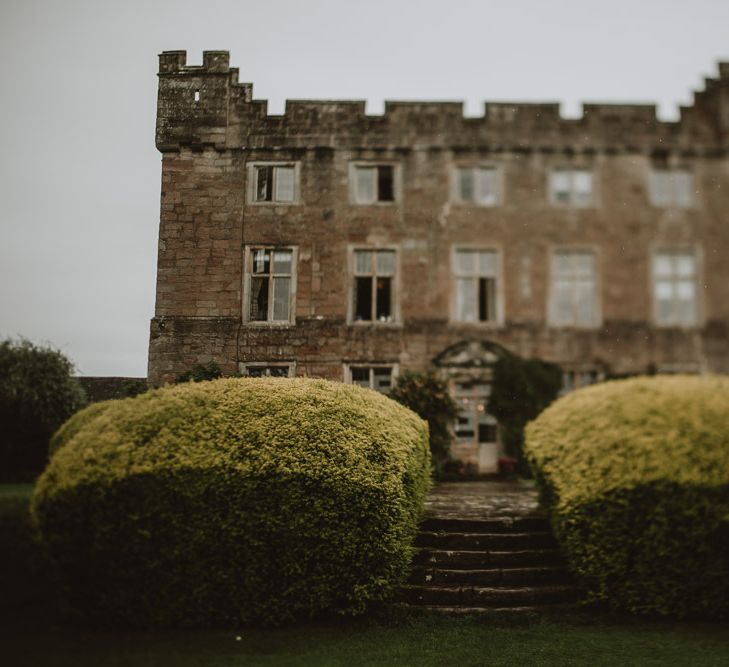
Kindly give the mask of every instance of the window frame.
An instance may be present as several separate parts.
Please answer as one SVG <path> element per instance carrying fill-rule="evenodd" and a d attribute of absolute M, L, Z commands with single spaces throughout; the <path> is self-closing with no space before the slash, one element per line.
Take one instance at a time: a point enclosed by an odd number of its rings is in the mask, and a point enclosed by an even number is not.
<path fill-rule="evenodd" d="M 296 377 L 296 362 L 292 360 L 290 361 L 239 362 L 238 367 L 240 373 L 245 377 L 251 377 L 248 372 L 248 369 L 255 368 L 288 367 L 288 373 L 286 377 L 291 378 Z M 269 374 L 262 377 L 272 377 Z"/>
<path fill-rule="evenodd" d="M 601 272 L 601 257 L 600 248 L 593 246 L 577 245 L 573 246 L 553 246 L 550 250 L 548 264 L 549 272 L 547 310 L 547 323 L 550 328 L 564 329 L 592 330 L 602 326 L 602 295 Z M 556 295 L 555 285 L 556 273 L 555 269 L 557 255 L 561 253 L 578 254 L 591 254 L 593 258 L 594 310 L 594 322 L 587 324 L 574 322 L 574 316 L 572 322 L 568 323 L 556 321 L 556 305 L 555 301 Z M 573 312 L 575 306 L 573 301 Z"/>
<path fill-rule="evenodd" d="M 549 167 L 547 174 L 547 187 L 549 203 L 555 207 L 571 209 L 587 209 L 596 208 L 598 204 L 597 183 L 597 173 L 595 168 L 586 166 L 558 166 Z M 589 174 L 591 179 L 590 202 L 584 203 L 575 201 L 575 172 L 584 172 Z M 553 179 L 558 172 L 564 172 L 569 174 L 570 188 L 568 192 L 569 197 L 569 201 L 561 201 L 557 198 L 555 190 L 553 186 Z"/>
<path fill-rule="evenodd" d="M 399 246 L 395 245 L 370 246 L 358 244 L 348 245 L 347 278 L 347 324 L 354 326 L 398 327 L 402 325 L 400 305 L 401 287 L 400 281 L 401 271 Z M 392 276 L 391 315 L 391 321 L 380 321 L 376 319 L 368 320 L 356 320 L 354 302 L 356 287 L 356 275 L 363 275 L 356 272 L 356 261 L 355 257 L 357 251 L 368 251 L 372 252 L 389 251 L 394 252 L 394 275 Z M 376 302 L 373 298 L 372 308 L 376 313 Z M 373 272 L 372 277 L 376 278 L 377 274 Z"/>
<path fill-rule="evenodd" d="M 457 206 L 487 208 L 494 208 L 502 205 L 504 198 L 504 178 L 502 166 L 488 162 L 476 163 L 478 164 L 458 163 L 453 165 L 451 172 L 451 202 Z M 460 171 L 470 170 L 475 173 L 481 170 L 493 170 L 495 174 L 496 191 L 494 201 L 490 202 L 478 198 L 478 179 L 474 178 L 474 199 L 470 200 L 463 199 L 461 195 L 461 180 Z"/>
<path fill-rule="evenodd" d="M 251 244 L 244 247 L 242 322 L 248 326 L 271 327 L 291 326 L 295 324 L 296 316 L 296 299 L 298 268 L 298 246 L 266 244 Z M 271 251 L 282 250 L 292 251 L 291 270 L 290 279 L 288 312 L 289 316 L 287 320 L 277 320 L 269 319 L 268 314 L 266 320 L 251 320 L 250 315 L 251 282 L 253 275 L 253 255 L 255 250 L 267 250 Z M 271 314 L 274 306 L 274 300 L 270 295 L 268 307 Z M 269 294 L 273 293 L 273 279 L 269 288 Z M 271 278 L 276 276 L 272 273 L 268 273 Z"/>
<path fill-rule="evenodd" d="M 399 204 L 401 200 L 400 165 L 398 162 L 390 160 L 375 160 L 371 161 L 361 160 L 356 160 L 349 163 L 349 197 L 351 205 L 360 206 L 391 206 Z M 375 197 L 374 201 L 361 201 L 358 199 L 357 180 L 357 170 L 363 168 L 373 168 L 377 170 L 381 167 L 388 167 L 392 168 L 392 188 L 393 200 L 379 200 L 379 177 L 377 175 L 374 181 Z"/>
<path fill-rule="evenodd" d="M 302 202 L 300 194 L 300 185 L 301 165 L 300 161 L 290 160 L 255 160 L 248 163 L 248 188 L 248 204 L 256 206 L 285 206 L 300 205 Z M 294 172 L 293 191 L 293 200 L 257 200 L 258 178 L 258 168 L 271 167 L 274 169 L 274 175 L 276 167 L 293 167 Z M 273 196 L 275 196 L 275 191 L 276 185 L 274 179 L 273 186 Z"/>
<path fill-rule="evenodd" d="M 702 258 L 699 246 L 685 245 L 670 246 L 664 245 L 656 245 L 651 249 L 649 259 L 651 280 L 650 284 L 652 311 L 652 321 L 655 326 L 664 329 L 692 329 L 701 328 L 703 321 L 703 302 L 702 293 L 699 288 L 703 284 L 702 275 Z M 657 283 L 656 260 L 659 255 L 670 255 L 674 258 L 679 255 L 690 255 L 694 262 L 693 282 L 694 290 L 694 317 L 693 322 L 689 323 L 676 322 L 675 319 L 669 322 L 661 321 L 659 317 L 659 301 L 656 294 Z M 671 274 L 671 283 L 675 284 L 678 278 L 675 274 Z M 676 308 L 676 299 L 674 294 L 672 303 L 674 313 Z"/>
<path fill-rule="evenodd" d="M 698 204 L 698 198 L 696 188 L 696 175 L 694 171 L 686 167 L 680 166 L 671 167 L 652 164 L 649 168 L 647 175 L 647 186 L 649 203 L 651 207 L 659 209 L 672 209 L 689 210 L 697 208 Z M 665 202 L 660 202 L 656 196 L 655 179 L 658 174 L 669 176 L 668 187 L 669 201 Z M 680 175 L 687 175 L 690 179 L 688 192 L 690 193 L 690 201 L 686 203 L 680 202 L 678 197 L 679 189 L 677 188 L 676 177 Z"/>
<path fill-rule="evenodd" d="M 485 328 L 496 328 L 504 326 L 505 316 L 505 299 L 503 273 L 503 255 L 502 248 L 494 245 L 454 244 L 451 248 L 451 291 L 451 305 L 450 309 L 451 323 L 455 325 L 462 326 Z M 457 260 L 459 252 L 487 252 L 494 253 L 496 257 L 495 286 L 494 293 L 496 301 L 495 308 L 495 316 L 493 320 L 471 322 L 459 319 L 457 306 L 458 300 L 458 279 L 463 276 L 459 273 L 457 268 L 458 264 Z M 472 278 L 489 277 L 478 274 L 473 274 Z"/>
<path fill-rule="evenodd" d="M 365 368 L 369 369 L 369 389 L 385 395 L 390 395 L 379 391 L 373 387 L 374 377 L 374 369 L 381 369 L 386 368 L 390 369 L 391 385 L 390 389 L 392 389 L 399 374 L 399 364 L 396 362 L 377 362 L 358 361 L 354 362 L 343 362 L 343 379 L 346 384 L 355 384 L 352 375 L 352 370 Z"/>

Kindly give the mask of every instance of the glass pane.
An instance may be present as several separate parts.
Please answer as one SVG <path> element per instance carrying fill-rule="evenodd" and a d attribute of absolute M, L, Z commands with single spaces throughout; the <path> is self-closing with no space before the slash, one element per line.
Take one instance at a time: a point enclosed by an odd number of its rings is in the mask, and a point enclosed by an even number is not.
<path fill-rule="evenodd" d="M 492 251 L 481 251 L 477 253 L 478 255 L 478 273 L 482 276 L 496 276 L 496 253 Z"/>
<path fill-rule="evenodd" d="M 473 169 L 461 168 L 457 170 L 459 200 L 466 202 L 470 202 L 474 200 L 474 176 Z"/>
<path fill-rule="evenodd" d="M 683 296 L 681 293 L 683 285 L 679 285 L 679 297 L 676 304 L 677 308 L 677 319 L 679 324 L 690 325 L 696 323 L 696 303 L 692 289 L 690 295 Z M 689 287 L 693 288 L 693 284 Z"/>
<path fill-rule="evenodd" d="M 677 299 L 691 301 L 695 300 L 695 286 L 693 282 L 687 281 L 681 281 L 677 283 L 676 287 Z"/>
<path fill-rule="evenodd" d="M 572 301 L 572 287 L 571 283 L 565 282 L 558 282 L 554 284 L 553 303 L 553 319 L 556 324 L 573 324 Z"/>
<path fill-rule="evenodd" d="M 456 282 L 456 314 L 457 320 L 465 322 L 476 322 L 476 280 L 469 278 L 459 278 Z"/>
<path fill-rule="evenodd" d="M 351 371 L 352 383 L 360 386 L 364 388 L 370 388 L 370 367 L 353 367 L 349 370 Z"/>
<path fill-rule="evenodd" d="M 378 321 L 383 322 L 387 322 L 392 321 L 392 279 L 387 277 L 378 277 L 376 281 L 377 283 L 377 291 L 376 316 Z"/>
<path fill-rule="evenodd" d="M 574 275 L 582 277 L 592 277 L 594 272 L 594 256 L 590 253 L 581 253 L 573 253 L 572 260 L 573 271 Z"/>
<path fill-rule="evenodd" d="M 657 206 L 668 206 L 671 200 L 671 186 L 669 173 L 665 171 L 655 170 L 651 172 L 650 180 L 651 196 L 652 203 Z"/>
<path fill-rule="evenodd" d="M 461 442 L 468 442 L 473 441 L 475 433 L 475 413 L 471 410 L 464 410 L 458 416 L 455 430 L 456 434 L 456 439 Z"/>
<path fill-rule="evenodd" d="M 292 274 L 292 251 L 288 250 L 275 250 L 273 253 L 273 273 L 278 274 Z"/>
<path fill-rule="evenodd" d="M 395 251 L 377 251 L 376 256 L 376 272 L 378 276 L 393 276 L 395 273 Z"/>
<path fill-rule="evenodd" d="M 266 366 L 250 366 L 246 368 L 248 377 L 264 377 L 266 374 Z"/>
<path fill-rule="evenodd" d="M 249 318 L 252 321 L 266 321 L 268 318 L 268 278 L 254 277 L 251 280 L 251 292 Z"/>
<path fill-rule="evenodd" d="M 693 176 L 690 172 L 682 171 L 675 172 L 673 181 L 674 185 L 674 201 L 678 206 L 686 208 L 692 206 L 693 202 L 694 194 Z"/>
<path fill-rule="evenodd" d="M 269 166 L 256 167 L 256 175 L 257 179 L 256 190 L 256 201 L 270 201 L 272 197 L 272 177 L 273 169 Z"/>
<path fill-rule="evenodd" d="M 355 167 L 355 198 L 358 203 L 373 203 L 375 200 L 375 185 L 376 169 L 373 167 Z"/>
<path fill-rule="evenodd" d="M 253 251 L 253 261 L 252 274 L 266 274 L 270 273 L 270 251 L 268 250 L 261 249 Z"/>
<path fill-rule="evenodd" d="M 570 198 L 571 181 L 569 172 L 562 170 L 555 170 L 550 173 L 550 188 L 553 196 L 556 201 L 564 203 L 569 202 Z"/>
<path fill-rule="evenodd" d="M 657 300 L 662 301 L 672 301 L 674 292 L 672 283 L 668 281 L 657 281 L 655 285 L 655 296 Z"/>
<path fill-rule="evenodd" d="M 572 265 L 571 257 L 572 257 L 571 253 L 563 252 L 556 252 L 553 256 L 553 271 L 556 276 L 567 276 L 571 275 L 571 263 Z"/>
<path fill-rule="evenodd" d="M 591 282 L 582 281 L 575 283 L 575 312 L 576 324 L 585 325 L 591 325 L 595 323 L 596 305 L 595 300 L 594 287 Z"/>
<path fill-rule="evenodd" d="M 686 254 L 676 255 L 676 274 L 680 277 L 693 277 L 695 270 L 695 260 L 693 256 Z"/>
<path fill-rule="evenodd" d="M 581 195 L 587 195 L 589 199 L 592 194 L 592 189 L 593 177 L 591 172 L 586 170 L 577 170 L 573 172 L 573 189 L 576 194 Z"/>
<path fill-rule="evenodd" d="M 275 278 L 273 284 L 273 321 L 289 321 L 289 315 L 290 278 Z"/>
<path fill-rule="evenodd" d="M 274 377 L 289 377 L 289 366 L 278 365 L 276 366 L 271 366 L 267 368 L 269 376 Z"/>
<path fill-rule="evenodd" d="M 374 389 L 380 393 L 389 394 L 390 392 L 392 381 L 392 368 L 373 368 L 374 382 Z"/>
<path fill-rule="evenodd" d="M 474 275 L 476 272 L 476 257 L 477 253 L 475 251 L 467 250 L 458 250 L 456 253 L 456 270 L 459 275 Z"/>
<path fill-rule="evenodd" d="M 495 168 L 480 168 L 478 171 L 478 191 L 479 189 L 478 199 L 481 204 L 491 205 L 496 203 L 498 194 L 497 189 L 497 172 Z"/>
<path fill-rule="evenodd" d="M 654 257 L 654 272 L 657 277 L 670 277 L 673 273 L 673 257 L 666 254 L 659 254 Z"/>
<path fill-rule="evenodd" d="M 369 277 L 358 277 L 355 279 L 354 310 L 354 319 L 357 321 L 370 321 L 372 318 L 372 285 L 373 279 Z"/>
<path fill-rule="evenodd" d="M 359 250 L 355 252 L 355 272 L 361 274 L 372 274 L 373 270 L 373 266 L 372 262 L 373 252 L 368 250 Z"/>
<path fill-rule="evenodd" d="M 377 167 L 378 179 L 378 190 L 377 195 L 378 201 L 387 202 L 394 201 L 394 186 L 393 167 L 388 165 L 386 165 Z"/>
<path fill-rule="evenodd" d="M 282 202 L 290 202 L 294 200 L 294 167 L 275 167 L 275 200 Z"/>

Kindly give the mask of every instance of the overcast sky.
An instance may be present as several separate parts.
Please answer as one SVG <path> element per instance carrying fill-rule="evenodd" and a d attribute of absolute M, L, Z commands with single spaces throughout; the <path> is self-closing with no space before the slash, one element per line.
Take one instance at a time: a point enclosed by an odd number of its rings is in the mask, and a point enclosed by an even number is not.
<path fill-rule="evenodd" d="M 85 375 L 146 375 L 149 320 L 153 316 L 159 205 L 160 157 L 154 146 L 158 52 L 186 48 L 189 64 L 200 64 L 202 49 L 231 51 L 231 65 L 240 67 L 242 81 L 254 83 L 254 97 L 268 99 L 270 113 L 282 112 L 285 98 L 367 99 L 369 113 L 381 113 L 384 99 L 464 100 L 467 115 L 480 115 L 483 101 L 561 101 L 564 115 L 577 116 L 583 101 L 657 102 L 662 119 L 677 119 L 678 105 L 690 103 L 692 90 L 701 89 L 703 77 L 717 75 L 716 61 L 729 59 L 729 0 L 478 0 L 359 0 L 115 1 L 97 0 L 0 0 L 0 125 L 4 132 L 0 152 L 0 337 L 21 336 L 62 349 Z"/>

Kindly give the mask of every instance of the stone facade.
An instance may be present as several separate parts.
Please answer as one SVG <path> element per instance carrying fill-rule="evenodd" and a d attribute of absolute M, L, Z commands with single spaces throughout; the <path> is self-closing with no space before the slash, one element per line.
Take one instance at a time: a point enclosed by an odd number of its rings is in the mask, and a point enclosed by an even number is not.
<path fill-rule="evenodd" d="M 606 376 L 658 371 L 729 372 L 729 65 L 724 62 L 676 123 L 658 121 L 653 105 L 585 104 L 581 119 L 562 119 L 558 104 L 487 103 L 483 117 L 465 119 L 461 103 L 387 102 L 383 116 L 367 116 L 364 101 L 288 101 L 283 115 L 267 115 L 267 102 L 253 99 L 251 84 L 240 83 L 225 51 L 204 52 L 202 66 L 187 66 L 184 50 L 160 54 L 156 144 L 162 155 L 162 187 L 156 306 L 149 342 L 149 382 L 162 384 L 197 363 L 218 362 L 225 372 L 282 373 L 386 385 L 386 373 L 437 366 L 460 393 L 472 391 L 477 404 L 487 389 L 489 360 L 499 345 L 524 357 L 536 356 L 559 363 L 575 385 Z M 494 454 L 478 444 L 490 438 L 488 423 L 475 414 L 476 423 L 463 423 L 477 435 L 460 437 L 459 456 L 485 470 L 493 466 Z"/>

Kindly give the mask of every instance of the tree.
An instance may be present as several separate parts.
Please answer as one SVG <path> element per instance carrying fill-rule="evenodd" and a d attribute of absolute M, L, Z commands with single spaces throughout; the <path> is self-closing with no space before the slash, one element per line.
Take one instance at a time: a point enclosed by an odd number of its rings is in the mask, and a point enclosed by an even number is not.
<path fill-rule="evenodd" d="M 452 425 L 458 414 L 458 408 L 449 393 L 446 383 L 439 379 L 431 372 L 424 373 L 407 371 L 399 376 L 391 392 L 390 397 L 411 409 L 423 419 L 427 420 L 430 431 L 430 442 L 431 454 L 436 476 L 440 474 L 445 464 L 450 458 L 450 448 L 452 440 Z"/>
<path fill-rule="evenodd" d="M 0 478 L 4 481 L 29 481 L 42 470 L 48 458 L 48 442 L 55 430 L 71 415 L 86 404 L 86 396 L 77 378 L 73 377 L 74 365 L 62 352 L 48 347 L 40 347 L 24 339 L 17 341 L 9 339 L 0 342 L 0 423 L 3 429 L 0 438 Z"/>
<path fill-rule="evenodd" d="M 562 385 L 562 373 L 559 366 L 539 359 L 523 359 L 508 353 L 500 357 L 494 366 L 491 393 L 487 410 L 498 420 L 506 453 L 519 461 L 519 469 L 522 474 L 529 474 L 528 468 L 524 461 L 522 451 L 524 439 L 524 428 L 528 422 L 535 418 L 557 397 Z"/>

